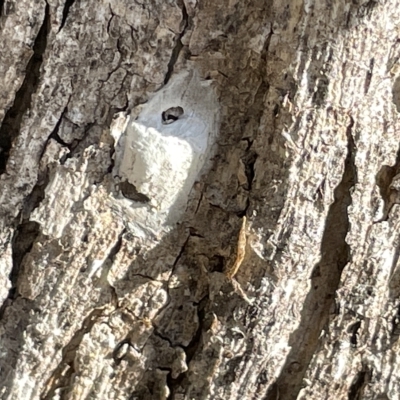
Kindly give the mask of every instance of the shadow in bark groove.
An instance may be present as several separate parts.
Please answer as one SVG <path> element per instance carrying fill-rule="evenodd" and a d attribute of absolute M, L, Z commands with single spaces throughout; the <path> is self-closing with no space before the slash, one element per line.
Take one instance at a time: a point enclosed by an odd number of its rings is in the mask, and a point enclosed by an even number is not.
<path fill-rule="evenodd" d="M 16 139 L 19 133 L 22 120 L 24 115 L 31 105 L 31 100 L 32 96 L 36 91 L 39 84 L 40 70 L 43 60 L 43 55 L 47 46 L 47 39 L 50 28 L 50 16 L 49 5 L 46 3 L 44 19 L 34 43 L 33 48 L 33 54 L 27 65 L 25 78 L 20 88 L 16 93 L 13 105 L 6 113 L 0 128 L 0 147 L 2 150 L 0 154 L 0 175 L 5 172 L 6 167 L 13 141 Z"/>
<path fill-rule="evenodd" d="M 182 11 L 182 15 L 183 27 L 181 32 L 177 37 L 175 46 L 172 51 L 170 60 L 167 67 L 167 72 L 164 79 L 164 85 L 166 85 L 170 79 L 174 70 L 174 67 L 178 59 L 180 53 L 183 47 L 182 38 L 185 34 L 189 24 L 189 19 L 185 4 L 183 0 L 177 1 L 180 6 Z"/>
<path fill-rule="evenodd" d="M 53 372 L 47 383 L 50 387 L 47 393 L 40 396 L 41 400 L 49 400 L 54 398 L 57 389 L 62 388 L 69 389 L 73 386 L 69 385 L 75 371 L 74 364 L 75 357 L 81 343 L 85 335 L 90 332 L 93 327 L 98 320 L 105 312 L 101 309 L 95 309 L 82 321 L 81 329 L 77 330 L 66 346 L 62 349 L 62 359 L 57 368 Z M 62 393 L 60 398 L 64 398 L 67 393 Z M 68 369 L 66 370 L 67 365 Z"/>
<path fill-rule="evenodd" d="M 275 385 L 280 397 L 286 400 L 292 400 L 296 399 L 301 388 L 303 378 L 310 362 L 318 346 L 318 339 L 322 330 L 328 321 L 331 307 L 334 303 L 334 296 L 340 281 L 342 270 L 350 260 L 350 249 L 345 239 L 349 229 L 348 208 L 351 204 L 351 190 L 357 181 L 357 173 L 355 163 L 355 146 L 352 134 L 354 122 L 352 117 L 346 131 L 348 143 L 348 147 L 342 179 L 334 192 L 334 201 L 331 205 L 327 216 L 326 223 L 321 245 L 321 259 L 315 267 L 311 282 L 312 287 L 309 292 L 304 303 L 301 321 L 299 327 L 291 336 L 289 343 L 291 349 L 281 373 Z M 271 391 L 266 396 L 265 400 L 276 400 Z"/>
<path fill-rule="evenodd" d="M 399 203 L 397 192 L 391 185 L 395 176 L 399 173 L 400 167 L 400 147 L 398 148 L 395 164 L 391 166 L 387 165 L 383 165 L 378 172 L 375 177 L 377 186 L 378 186 L 381 197 L 384 203 L 383 216 L 376 223 L 388 220 L 389 214 L 394 204 Z"/>
<path fill-rule="evenodd" d="M 18 359 L 15 355 L 19 353 L 25 346 L 25 336 L 26 330 L 34 318 L 31 314 L 40 312 L 31 300 L 25 299 L 19 297 L 15 299 L 15 287 L 23 257 L 31 248 L 39 232 L 39 225 L 33 222 L 24 222 L 19 227 L 13 239 L 13 266 L 10 277 L 13 286 L 9 293 L 9 298 L 3 303 L 1 311 L 1 319 L 5 319 L 8 323 L 3 327 L 5 333 L 2 340 L 8 352 L 8 356 L 4 353 L 0 365 L 1 369 L 0 384 L 2 388 L 9 387 L 10 383 L 16 379 L 15 370 Z M 31 99 L 39 84 L 40 70 L 47 44 L 47 38 L 50 27 L 50 15 L 49 6 L 46 2 L 43 21 L 35 40 L 33 47 L 33 53 L 27 65 L 25 78 L 20 88 L 16 93 L 13 105 L 6 113 L 0 128 L 0 174 L 4 173 L 9 156 L 13 141 L 17 138 L 23 117 L 31 105 Z M 16 307 L 10 307 L 11 303 Z"/>
<path fill-rule="evenodd" d="M 59 33 L 62 30 L 65 25 L 69 12 L 70 9 L 75 2 L 75 0 L 65 0 L 64 8 L 63 10 L 62 21 L 59 29 Z"/>
<path fill-rule="evenodd" d="M 362 370 L 358 372 L 358 373 L 355 377 L 350 387 L 350 389 L 348 393 L 348 400 L 361 400 L 365 397 L 363 397 L 365 387 L 366 387 L 371 380 L 372 376 L 372 370 L 365 366 L 363 366 Z"/>
<path fill-rule="evenodd" d="M 200 302 L 198 308 L 198 316 L 199 324 L 198 328 L 189 345 L 184 348 L 185 353 L 187 358 L 187 363 L 189 364 L 201 344 L 201 337 L 203 330 L 206 330 L 205 323 L 206 316 L 205 309 L 209 301 L 208 296 L 205 296 Z M 187 385 L 186 379 L 187 381 L 187 372 L 184 372 L 174 379 L 171 373 L 168 374 L 167 379 L 167 384 L 170 391 L 170 394 L 167 400 L 173 400 L 178 393 L 177 392 L 181 387 Z"/>
<path fill-rule="evenodd" d="M 372 58 L 370 59 L 370 63 L 368 71 L 367 70 L 365 79 L 364 88 L 364 94 L 368 94 L 368 93 L 370 86 L 374 68 L 375 60 L 376 59 Z"/>
<path fill-rule="evenodd" d="M 397 77 L 394 82 L 392 88 L 392 101 L 396 107 L 397 112 L 399 112 L 400 114 L 400 77 Z"/>
<path fill-rule="evenodd" d="M 13 299 L 16 294 L 17 281 L 20 271 L 21 264 L 25 255 L 31 250 L 34 242 L 39 235 L 40 230 L 40 226 L 37 222 L 27 221 L 18 226 L 13 239 L 12 253 L 13 263 L 13 267 L 10 274 L 10 279 L 12 286 L 9 293 L 9 298 Z"/>

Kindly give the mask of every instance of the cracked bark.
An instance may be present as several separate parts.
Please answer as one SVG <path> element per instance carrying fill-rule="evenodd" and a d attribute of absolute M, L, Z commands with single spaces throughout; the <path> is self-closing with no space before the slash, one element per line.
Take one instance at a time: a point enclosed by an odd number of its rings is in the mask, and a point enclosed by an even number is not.
<path fill-rule="evenodd" d="M 4 45 L 0 67 L 0 270 L 2 303 L 0 313 L 0 399 L 319 399 L 399 399 L 400 239 L 399 117 L 400 107 L 400 47 L 396 26 L 400 2 L 328 2 L 258 1 L 254 2 L 128 1 L 0 1 L 0 32 Z M 150 198 L 128 182 L 119 182 L 115 172 L 122 143 L 112 133 L 111 124 L 126 113 L 134 122 L 147 102 L 183 71 L 197 72 L 206 86 L 210 82 L 220 106 L 216 145 L 193 187 L 180 221 L 161 234 L 136 221 L 128 211 L 148 207 L 150 218 L 155 215 Z M 244 259 L 231 282 L 223 272 L 235 258 L 240 227 L 245 216 L 247 241 Z M 163 110 L 180 106 L 181 99 L 170 98 L 171 104 L 156 115 L 161 124 Z M 184 108 L 184 117 L 166 127 L 197 115 Z"/>
<path fill-rule="evenodd" d="M 17 138 L 20 129 L 22 118 L 30 106 L 32 94 L 37 90 L 39 83 L 41 65 L 43 61 L 43 55 L 46 48 L 46 44 L 50 21 L 49 6 L 46 4 L 44 19 L 36 38 L 32 49 L 33 53 L 26 68 L 27 73 L 23 82 L 15 97 L 14 102 L 5 115 L 0 128 L 0 147 L 2 151 L 0 159 L 0 174 L 4 173 L 7 162 L 13 141 Z"/>
<path fill-rule="evenodd" d="M 66 0 L 64 4 L 64 6 L 62 16 L 62 20 L 60 26 L 59 31 L 61 31 L 65 24 L 69 13 L 70 8 L 72 7 L 75 2 L 75 0 Z"/>
<path fill-rule="evenodd" d="M 357 182 L 357 176 L 355 162 L 355 149 L 352 131 L 355 122 L 351 116 L 346 133 L 348 142 L 346 159 L 344 161 L 344 167 L 342 179 L 334 191 L 334 201 L 331 205 L 327 215 L 321 243 L 321 258 L 313 270 L 310 282 L 311 286 L 304 303 L 302 314 L 299 326 L 291 335 L 289 342 L 291 349 L 278 379 L 274 385 L 280 396 L 286 399 L 296 399 L 300 390 L 306 370 L 318 346 L 318 339 L 328 320 L 331 309 L 334 304 L 335 294 L 339 286 L 342 270 L 350 261 L 350 248 L 346 241 L 346 237 L 349 227 L 348 208 L 351 204 L 351 190 Z M 273 395 L 266 398 L 273 399 L 277 396 Z"/>

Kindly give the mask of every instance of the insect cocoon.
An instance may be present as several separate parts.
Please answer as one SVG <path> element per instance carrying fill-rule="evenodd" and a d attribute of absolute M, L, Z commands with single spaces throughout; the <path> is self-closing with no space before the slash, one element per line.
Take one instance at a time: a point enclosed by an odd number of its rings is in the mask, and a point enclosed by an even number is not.
<path fill-rule="evenodd" d="M 121 137 L 116 153 L 115 173 L 119 178 L 121 187 L 130 190 L 131 208 L 136 209 L 135 216 L 139 222 L 153 229 L 160 225 L 171 225 L 177 222 L 185 210 L 190 191 L 206 161 L 210 158 L 212 146 L 217 135 L 219 106 L 211 82 L 202 80 L 195 71 L 185 72 L 177 75 L 146 104 L 135 121 L 130 121 Z"/>

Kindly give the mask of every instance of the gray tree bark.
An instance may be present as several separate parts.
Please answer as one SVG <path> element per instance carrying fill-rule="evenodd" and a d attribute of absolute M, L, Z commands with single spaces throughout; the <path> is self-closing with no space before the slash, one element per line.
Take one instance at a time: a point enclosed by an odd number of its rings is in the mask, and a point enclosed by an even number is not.
<path fill-rule="evenodd" d="M 0 282 L 0 399 L 319 399 L 399 399 L 400 245 L 400 149 L 400 68 L 400 1 L 356 0 L 293 1 L 99 0 L 1 0 L 0 5 L 1 60 L 0 65 Z"/>

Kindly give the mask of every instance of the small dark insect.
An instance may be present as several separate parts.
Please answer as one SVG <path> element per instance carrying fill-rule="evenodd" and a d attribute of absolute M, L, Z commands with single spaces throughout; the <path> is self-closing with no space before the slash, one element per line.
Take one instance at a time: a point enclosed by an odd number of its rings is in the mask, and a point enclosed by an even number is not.
<path fill-rule="evenodd" d="M 178 106 L 179 107 L 172 107 L 163 112 L 162 113 L 162 122 L 164 125 L 173 123 L 174 122 L 179 119 L 179 117 L 183 115 L 184 111 L 182 107 Z"/>

